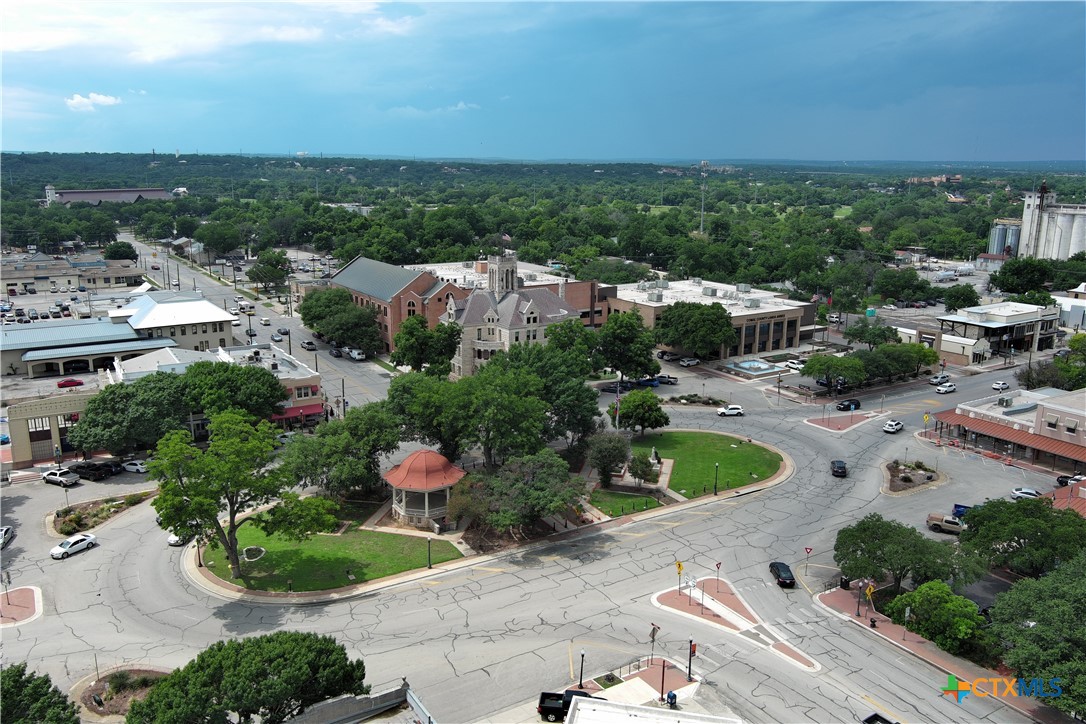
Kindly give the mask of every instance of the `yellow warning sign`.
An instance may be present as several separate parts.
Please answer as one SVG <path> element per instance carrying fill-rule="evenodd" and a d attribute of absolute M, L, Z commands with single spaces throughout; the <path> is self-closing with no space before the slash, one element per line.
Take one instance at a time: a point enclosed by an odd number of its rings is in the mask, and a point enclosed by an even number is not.
<path fill-rule="evenodd" d="M 677 571 L 679 575 L 682 575 L 683 571 L 683 566 L 682 562 L 676 561 L 676 565 Z"/>

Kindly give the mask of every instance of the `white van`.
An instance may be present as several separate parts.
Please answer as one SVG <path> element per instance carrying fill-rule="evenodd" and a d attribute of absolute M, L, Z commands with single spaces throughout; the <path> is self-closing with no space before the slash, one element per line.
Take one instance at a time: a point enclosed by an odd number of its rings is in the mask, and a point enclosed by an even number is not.
<path fill-rule="evenodd" d="M 266 317 L 262 317 L 259 321 L 259 324 L 263 326 L 270 326 L 270 319 Z"/>
<path fill-rule="evenodd" d="M 366 359 L 366 355 L 363 351 L 355 349 L 351 349 L 347 354 L 349 358 L 355 361 L 361 361 Z"/>

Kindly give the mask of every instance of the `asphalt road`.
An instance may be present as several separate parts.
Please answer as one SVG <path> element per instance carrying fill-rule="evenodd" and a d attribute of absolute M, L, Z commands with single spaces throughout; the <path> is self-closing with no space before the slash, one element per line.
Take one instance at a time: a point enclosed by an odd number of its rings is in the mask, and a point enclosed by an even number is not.
<path fill-rule="evenodd" d="M 716 698 L 749 722 L 854 721 L 881 707 L 904 721 L 1026 721 L 1024 717 L 990 698 L 969 697 L 960 705 L 941 695 L 946 675 L 813 604 L 811 594 L 836 577 L 831 548 L 838 529 L 873 511 L 922 528 L 927 513 L 1006 494 L 1018 484 L 1051 489 L 1049 478 L 947 448 L 921 451 L 911 433 L 923 427 L 923 413 L 981 393 L 993 374 L 958 381 L 958 395 L 940 396 L 923 383 L 885 395 L 885 414 L 905 421 L 907 430 L 894 436 L 881 433 L 882 417 L 840 434 L 804 424 L 819 409 L 782 400 L 761 385 L 706 377 L 708 393 L 745 406 L 746 417 L 719 418 L 707 408 L 669 407 L 673 427 L 738 432 L 777 446 L 793 457 L 797 470 L 790 479 L 761 493 L 706 503 L 565 542 L 538 546 L 339 603 L 296 607 L 226 602 L 191 585 L 180 570 L 180 551 L 168 547 L 148 505 L 129 511 L 96 531 L 101 545 L 64 561 L 51 561 L 42 521 L 49 510 L 59 507 L 64 491 L 38 482 L 4 489 L 3 523 L 17 525 L 18 536 L 3 555 L 14 586 L 34 585 L 42 588 L 45 613 L 38 621 L 3 631 L 3 657 L 8 661 L 25 660 L 65 688 L 95 670 L 124 663 L 179 667 L 215 640 L 289 629 L 331 634 L 366 661 L 369 681 L 378 688 L 405 675 L 439 721 L 468 722 L 491 716 L 570 683 L 580 648 L 586 649 L 586 675 L 611 670 L 649 653 L 649 621 L 661 625 L 655 650 L 682 660 L 690 637 L 700 644 L 694 671 L 706 678 L 699 697 L 711 707 Z M 676 584 L 674 561 L 683 561 L 688 575 L 713 575 L 715 564 L 759 615 L 822 668 L 806 674 L 753 644 L 653 606 L 651 595 Z M 879 495 L 881 461 L 917 456 L 951 477 L 946 484 L 904 498 Z M 140 479 L 113 479 L 68 490 L 72 502 L 147 485 Z M 771 559 L 790 562 L 802 585 L 786 592 L 772 584 L 766 568 Z M 365 364 L 330 360 L 329 367 L 358 386 L 353 399 L 366 400 Z M 827 465 L 835 457 L 849 461 L 849 478 L 831 478 Z M 703 381 L 695 371 L 666 393 L 676 394 Z M 803 564 L 803 547 L 813 547 L 809 567 Z M 879 406 L 861 395 L 865 411 Z M 301 334 L 297 318 L 283 322 Z"/>

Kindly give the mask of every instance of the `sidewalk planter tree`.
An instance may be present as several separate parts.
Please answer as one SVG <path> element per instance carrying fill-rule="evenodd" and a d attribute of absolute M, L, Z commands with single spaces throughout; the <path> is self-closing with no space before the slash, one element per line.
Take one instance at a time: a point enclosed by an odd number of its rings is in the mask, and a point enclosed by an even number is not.
<path fill-rule="evenodd" d="M 953 654 L 958 654 L 978 632 L 984 621 L 978 612 L 976 604 L 963 596 L 955 595 L 943 581 L 932 581 L 919 586 L 916 590 L 903 594 L 892 601 L 887 608 L 887 613 L 896 624 L 903 624 L 910 630 L 937 644 L 942 649 Z M 910 619 L 905 621 L 905 609 L 910 608 Z"/>
<path fill-rule="evenodd" d="M 601 432 L 588 438 L 589 449 L 588 460 L 591 466 L 596 469 L 599 476 L 600 484 L 605 487 L 609 486 L 612 476 L 621 471 L 629 458 L 630 452 L 629 442 L 625 436 L 617 432 Z"/>

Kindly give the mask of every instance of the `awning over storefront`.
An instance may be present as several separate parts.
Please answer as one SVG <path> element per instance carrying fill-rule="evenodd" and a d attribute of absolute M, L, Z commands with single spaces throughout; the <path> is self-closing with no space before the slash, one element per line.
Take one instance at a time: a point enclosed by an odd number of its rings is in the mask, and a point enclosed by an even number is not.
<path fill-rule="evenodd" d="M 313 415 L 321 415 L 325 412 L 323 403 L 315 403 L 311 404 L 287 408 L 281 413 L 272 416 L 272 420 L 277 420 L 292 419 L 302 417 L 307 417 Z"/>
<path fill-rule="evenodd" d="M 976 419 L 949 410 L 936 413 L 934 418 L 946 424 L 960 426 L 964 429 L 997 439 L 1036 449 L 1059 456 L 1086 463 L 1086 446 L 1078 445 L 1073 443 L 1057 440 L 1023 430 L 1016 430 L 1011 427 L 994 422 Z"/>

